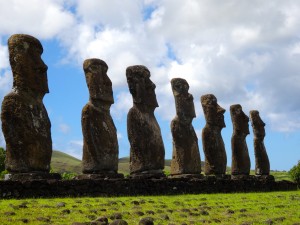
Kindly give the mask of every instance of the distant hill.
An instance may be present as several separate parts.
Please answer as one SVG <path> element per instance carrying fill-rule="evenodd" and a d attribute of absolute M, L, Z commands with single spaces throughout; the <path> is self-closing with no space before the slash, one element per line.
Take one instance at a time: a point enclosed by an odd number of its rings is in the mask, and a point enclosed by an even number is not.
<path fill-rule="evenodd" d="M 55 150 L 53 150 L 51 162 L 51 166 L 52 170 L 59 173 L 68 172 L 74 172 L 78 174 L 82 172 L 81 164 L 81 160 L 78 159 L 65 153 Z M 129 157 L 124 157 L 119 159 L 119 163 L 118 167 L 119 169 L 119 173 L 122 173 L 126 175 L 129 174 Z M 170 167 L 171 161 L 170 159 L 166 159 L 165 162 L 165 171 L 168 172 L 170 171 Z M 203 166 L 203 162 L 201 164 L 202 168 Z"/>
<path fill-rule="evenodd" d="M 81 160 L 78 159 L 65 153 L 59 151 L 53 150 L 52 154 L 51 163 L 51 167 L 53 171 L 60 173 L 66 172 L 70 172 L 81 173 Z"/>

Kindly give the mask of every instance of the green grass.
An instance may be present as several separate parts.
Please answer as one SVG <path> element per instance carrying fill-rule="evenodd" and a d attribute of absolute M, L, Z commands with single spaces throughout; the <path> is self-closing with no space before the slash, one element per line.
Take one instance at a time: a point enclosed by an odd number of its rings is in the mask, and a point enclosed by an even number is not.
<path fill-rule="evenodd" d="M 80 160 L 65 153 L 58 151 L 53 150 L 52 154 L 51 163 L 51 167 L 53 171 L 60 173 L 66 172 L 70 172 L 81 173 L 81 160 Z"/>
<path fill-rule="evenodd" d="M 292 181 L 291 177 L 289 176 L 288 172 L 282 171 L 271 171 L 270 174 L 274 176 L 276 181 L 286 180 L 291 181 Z"/>
<path fill-rule="evenodd" d="M 163 196 L 149 196 L 106 198 L 101 197 L 93 198 L 64 198 L 42 199 L 4 200 L 0 200 L 0 224 L 25 224 L 21 221 L 26 221 L 30 224 L 71 224 L 74 222 L 89 222 L 101 216 L 105 216 L 111 222 L 114 215 L 118 214 L 131 225 L 138 224 L 141 218 L 150 217 L 154 218 L 154 224 L 226 224 L 279 224 L 283 225 L 300 223 L 300 191 L 292 191 L 290 192 L 250 193 L 226 194 L 211 194 L 189 195 Z"/>

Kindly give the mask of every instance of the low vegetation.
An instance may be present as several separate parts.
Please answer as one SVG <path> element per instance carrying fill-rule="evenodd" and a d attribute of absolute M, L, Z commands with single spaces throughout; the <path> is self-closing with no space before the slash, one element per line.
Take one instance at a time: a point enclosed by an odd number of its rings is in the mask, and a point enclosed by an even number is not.
<path fill-rule="evenodd" d="M 53 151 L 51 163 L 52 172 L 57 172 L 63 174 L 63 179 L 68 179 L 73 177 L 77 174 L 81 174 L 81 160 L 59 151 Z M 124 174 L 125 176 L 129 174 L 129 157 L 124 157 L 119 159 L 119 166 L 118 164 L 119 171 L 117 172 Z M 291 177 L 290 177 L 289 173 L 288 173 L 284 171 L 271 171 L 271 175 L 273 175 L 277 181 L 283 180 L 287 180 L 291 181 Z M 170 174 L 170 168 L 171 160 L 167 159 L 166 161 L 165 159 L 165 167 L 164 171 L 166 175 Z M 227 173 L 230 174 L 230 167 L 227 168 Z M 202 168 L 203 170 L 204 163 L 203 161 L 202 164 Z M 254 171 L 251 171 L 252 176 L 254 173 Z"/>
<path fill-rule="evenodd" d="M 0 172 L 4 171 L 5 169 L 5 151 L 1 146 L 0 148 Z"/>
<path fill-rule="evenodd" d="M 250 224 L 299 224 L 300 220 L 300 191 L 293 191 L 291 192 L 251 193 L 225 194 L 211 194 L 189 195 L 167 196 L 150 196 L 107 198 L 65 198 L 43 199 L 0 200 L 0 224 L 21 224 L 25 223 L 34 224 L 71 224 L 74 222 L 90 222 L 100 217 L 106 217 L 109 222 L 120 217 L 131 225 L 138 224 L 141 219 L 146 217 L 150 217 L 154 220 L 154 224 L 231 224 L 241 224 L 245 225 Z"/>
<path fill-rule="evenodd" d="M 300 160 L 299 160 L 297 165 L 296 165 L 293 167 L 292 168 L 289 172 L 289 174 L 292 180 L 300 185 Z"/>

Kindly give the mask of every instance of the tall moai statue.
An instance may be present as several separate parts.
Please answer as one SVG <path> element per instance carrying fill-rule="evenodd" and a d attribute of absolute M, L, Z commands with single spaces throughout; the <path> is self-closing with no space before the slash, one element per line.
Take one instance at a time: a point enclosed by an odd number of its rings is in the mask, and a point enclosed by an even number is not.
<path fill-rule="evenodd" d="M 174 97 L 175 98 L 176 114 L 175 118 L 171 122 L 171 131 L 173 139 L 173 150 L 171 164 L 171 176 L 176 177 L 194 177 L 196 176 L 201 177 L 201 163 L 197 137 L 192 124 L 192 120 L 196 117 L 193 99 L 193 96 L 188 92 L 189 88 L 189 85 L 185 79 L 177 78 L 171 79 L 171 85 Z"/>
<path fill-rule="evenodd" d="M 156 86 L 150 79 L 150 71 L 145 66 L 139 65 L 131 66 L 126 69 L 126 74 L 128 86 L 133 99 L 133 106 L 129 111 L 127 117 L 127 127 L 128 137 L 130 144 L 130 174 L 132 178 L 148 178 L 163 177 L 164 161 L 165 151 L 160 128 L 154 115 L 155 108 L 158 107 L 155 91 Z"/>
<path fill-rule="evenodd" d="M 232 161 L 231 170 L 232 178 L 237 179 L 247 178 L 250 173 L 250 167 L 251 165 L 246 141 L 246 137 L 249 133 L 249 127 L 248 123 L 250 118 L 243 112 L 241 104 L 230 105 L 230 112 L 231 118 L 233 125 L 233 132 L 231 140 L 232 156 Z"/>
<path fill-rule="evenodd" d="M 2 103 L 2 110 L 1 114 L 2 128 L 6 143 L 6 169 L 10 174 L 6 179 L 40 179 L 53 177 L 55 174 L 49 174 L 50 168 L 50 164 L 52 153 L 51 124 L 45 107 L 43 103 L 43 98 L 46 93 L 49 93 L 47 78 L 47 66 L 42 59 L 43 48 L 39 40 L 31 36 L 23 34 L 15 34 L 8 39 L 9 59 L 13 75 L 13 86 L 12 90 L 4 99 Z"/>
<path fill-rule="evenodd" d="M 204 173 L 207 175 L 215 175 L 220 176 L 225 178 L 226 169 L 227 163 L 227 157 L 223 140 L 221 134 L 221 130 L 226 126 L 224 121 L 224 117 L 225 109 L 224 109 L 218 105 L 216 97 L 212 94 L 207 94 L 202 96 L 201 97 L 201 103 L 203 108 L 206 124 L 202 131 L 202 139 L 203 149 L 205 156 L 205 160 Z"/>
<path fill-rule="evenodd" d="M 254 136 L 254 143 L 255 163 L 255 174 L 259 176 L 263 176 L 268 177 L 270 173 L 270 164 L 269 160 L 264 143 L 265 133 L 265 124 L 261 119 L 258 111 L 256 110 L 251 110 L 250 113 L 250 118 Z"/>
<path fill-rule="evenodd" d="M 110 106 L 114 103 L 112 87 L 112 83 L 107 74 L 108 66 L 104 61 L 94 58 L 86 59 L 83 64 L 83 68 L 89 92 L 89 102 L 83 107 L 81 120 L 83 137 L 83 149 L 82 168 L 83 175 L 78 176 L 79 179 L 83 179 L 88 178 L 92 179 L 103 178 L 114 178 L 123 177 L 123 175 L 117 173 L 118 169 L 118 159 L 119 151 L 116 128 L 110 114 Z"/>

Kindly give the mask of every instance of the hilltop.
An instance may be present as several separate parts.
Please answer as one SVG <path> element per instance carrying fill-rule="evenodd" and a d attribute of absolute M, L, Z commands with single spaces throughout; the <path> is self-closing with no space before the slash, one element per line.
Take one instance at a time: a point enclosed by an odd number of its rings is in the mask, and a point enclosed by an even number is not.
<path fill-rule="evenodd" d="M 51 162 L 51 167 L 53 171 L 61 173 L 66 172 L 82 173 L 81 172 L 81 160 L 60 151 L 54 150 L 53 150 Z M 129 157 L 124 157 L 119 159 L 119 173 L 128 174 L 129 174 Z M 165 169 L 166 171 L 170 171 L 170 165 L 171 161 L 172 160 L 169 159 L 165 160 Z"/>

